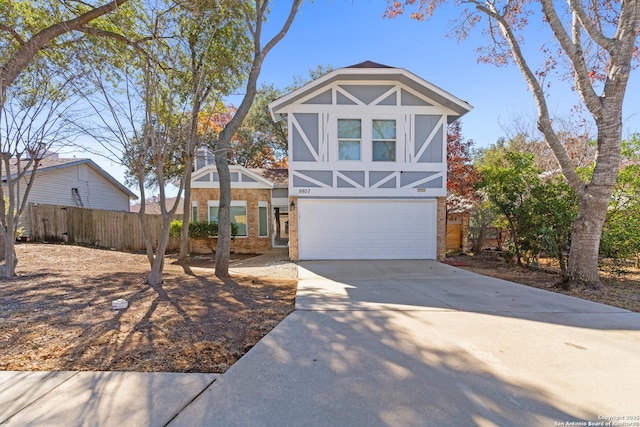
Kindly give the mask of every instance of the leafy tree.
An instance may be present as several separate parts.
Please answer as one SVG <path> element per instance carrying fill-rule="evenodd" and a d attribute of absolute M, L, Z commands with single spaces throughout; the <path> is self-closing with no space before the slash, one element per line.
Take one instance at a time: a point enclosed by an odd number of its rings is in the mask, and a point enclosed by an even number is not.
<path fill-rule="evenodd" d="M 532 188 L 539 184 L 539 171 L 534 165 L 532 154 L 510 151 L 503 146 L 497 146 L 484 151 L 478 160 L 477 165 L 480 176 L 479 188 L 486 195 L 487 199 L 502 216 L 506 219 L 517 262 L 521 266 L 523 253 L 525 231 L 532 221 L 531 214 L 527 201 L 531 194 Z"/>
<path fill-rule="evenodd" d="M 232 157 L 232 163 L 249 167 L 272 168 L 281 168 L 286 167 L 288 144 L 288 135 L 287 124 L 285 120 L 274 121 L 270 114 L 268 104 L 286 94 L 293 91 L 334 70 L 331 65 L 324 66 L 319 65 L 313 69 L 308 69 L 308 77 L 294 76 L 292 84 L 283 89 L 277 89 L 272 85 L 263 84 L 258 91 L 249 112 L 237 134 L 233 144 Z"/>
<path fill-rule="evenodd" d="M 577 202 L 575 194 L 562 177 L 553 177 L 546 180 L 537 182 L 531 189 L 531 193 L 525 204 L 525 212 L 529 212 L 527 218 L 529 222 L 524 226 L 521 232 L 521 238 L 524 250 L 528 250 L 536 259 L 542 252 L 558 260 L 563 278 L 567 278 L 567 269 L 565 252 L 571 242 L 572 225 L 577 214 Z"/>
<path fill-rule="evenodd" d="M 473 144 L 473 140 L 464 140 L 461 131 L 461 125 L 459 121 L 455 121 L 448 127 L 447 134 L 447 212 L 452 212 L 467 211 L 477 199 L 475 188 L 478 181 L 478 176 L 477 171 L 473 164 L 473 160 L 471 151 Z"/>
<path fill-rule="evenodd" d="M 469 223 L 469 233 L 472 244 L 471 251 L 477 254 L 482 250 L 485 243 L 490 237 L 491 231 L 496 228 L 497 220 L 497 215 L 495 211 L 487 200 L 480 200 L 471 208 Z"/>
<path fill-rule="evenodd" d="M 219 224 L 219 234 L 216 251 L 216 263 L 215 274 L 220 278 L 228 277 L 231 235 L 230 207 L 231 197 L 231 180 L 227 160 L 232 140 L 248 113 L 257 92 L 257 81 L 265 57 L 279 41 L 283 39 L 292 24 L 302 0 L 292 0 L 289 13 L 285 21 L 277 32 L 266 44 L 262 45 L 263 27 L 269 7 L 269 0 L 256 0 L 251 2 L 243 1 L 242 5 L 245 12 L 245 22 L 253 42 L 252 63 L 247 79 L 245 95 L 236 112 L 219 136 L 216 146 L 215 164 L 219 175 L 220 191 L 220 196 L 218 216 Z"/>
<path fill-rule="evenodd" d="M 635 267 L 640 269 L 640 134 L 634 134 L 631 139 L 623 141 L 622 150 L 622 156 L 623 160 L 621 169 L 618 175 L 616 185 L 607 215 L 602 238 L 601 253 L 605 256 L 621 261 L 627 258 L 635 258 Z"/>
<path fill-rule="evenodd" d="M 207 103 L 219 103 L 222 96 L 227 95 L 240 85 L 250 59 L 249 52 L 249 42 L 243 22 L 243 10 L 240 3 L 235 0 L 215 1 L 206 0 L 184 3 L 179 24 L 179 30 L 181 45 L 186 54 L 181 65 L 182 77 L 186 84 L 183 96 L 191 105 L 189 131 L 185 153 L 182 181 L 184 186 L 184 206 L 191 206 L 191 178 L 196 151 L 202 143 L 199 132 L 201 111 Z M 184 209 L 183 218 L 187 226 L 182 231 L 179 259 L 186 260 L 188 249 L 188 232 L 191 213 L 190 209 Z"/>
<path fill-rule="evenodd" d="M 195 2 L 181 3 L 168 2 L 146 3 L 137 15 L 136 27 L 120 35 L 110 32 L 111 37 L 122 44 L 112 46 L 114 58 L 102 67 L 89 66 L 98 95 L 86 94 L 106 133 L 97 129 L 89 131 L 105 150 L 121 160 L 138 186 L 141 196 L 140 220 L 145 231 L 145 191 L 150 185 L 158 189 L 163 226 L 158 242 L 152 242 L 147 234 L 145 241 L 151 270 L 147 278 L 148 283 L 156 285 L 162 282 L 162 274 L 171 221 L 185 191 L 185 198 L 190 205 L 189 186 L 196 148 L 212 135 L 202 125 L 205 106 L 212 105 L 239 85 L 247 65 L 246 27 L 243 20 L 245 11 L 235 0 L 221 1 L 200 0 Z M 170 182 L 179 188 L 173 205 L 167 209 L 165 188 Z M 184 227 L 181 256 L 185 258 L 189 227 Z M 190 211 L 185 209 L 185 221 L 189 220 Z"/>
<path fill-rule="evenodd" d="M 577 195 L 580 207 L 573 228 L 568 270 L 569 284 L 583 284 L 594 289 L 601 286 L 598 274 L 598 252 L 609 201 L 615 186 L 620 158 L 622 135 L 622 107 L 630 74 L 639 53 L 637 44 L 640 24 L 640 4 L 639 0 L 617 1 L 585 1 L 573 0 L 563 3 L 550 0 L 524 1 L 459 0 L 457 4 L 464 7 L 453 33 L 463 39 L 475 26 L 487 24 L 483 32 L 488 36 L 488 42 L 480 51 L 479 61 L 501 65 L 513 62 L 521 72 L 534 98 L 538 112 L 537 125 L 554 154 L 569 185 Z M 549 110 L 546 91 L 550 87 L 547 80 L 551 72 L 563 67 L 567 70 L 566 76 L 573 80 L 573 86 L 580 96 L 582 109 L 589 113 L 597 128 L 595 166 L 591 181 L 584 181 L 576 171 L 576 166 L 563 145 Z M 438 8 L 447 2 L 441 0 L 388 0 L 387 16 L 395 17 L 409 8 L 413 11 L 412 17 L 419 20 L 431 17 Z M 537 52 L 530 55 L 523 50 L 523 42 L 529 38 L 527 31 L 531 26 L 535 34 L 530 37 L 539 37 L 540 25 L 537 16 L 542 18 L 544 28 L 552 34 L 555 46 L 547 44 L 541 48 L 546 57 L 537 69 L 533 64 L 539 56 Z"/>
<path fill-rule="evenodd" d="M 60 38 L 76 31 L 81 31 L 93 21 L 116 10 L 129 0 L 113 0 L 98 6 L 87 2 L 78 2 L 74 4 L 63 2 L 32 1 L 0 0 L 0 49 L 3 53 L 0 70 L 0 102 L 4 102 L 7 90 L 30 63 L 46 49 L 50 58 L 63 47 L 71 46 L 73 41 Z"/>
<path fill-rule="evenodd" d="M 284 91 L 278 90 L 272 85 L 263 85 L 257 93 L 254 101 L 246 117 L 233 142 L 232 153 L 232 163 L 250 167 L 268 168 L 272 169 L 286 167 L 287 148 L 287 133 L 286 124 L 281 121 L 275 122 L 271 119 L 268 108 L 270 102 L 284 95 Z"/>

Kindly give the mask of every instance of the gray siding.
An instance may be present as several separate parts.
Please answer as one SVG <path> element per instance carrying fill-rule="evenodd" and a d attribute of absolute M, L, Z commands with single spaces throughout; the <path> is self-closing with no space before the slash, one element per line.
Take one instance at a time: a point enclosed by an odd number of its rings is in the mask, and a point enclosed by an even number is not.
<path fill-rule="evenodd" d="M 394 87 L 391 85 L 341 85 L 340 87 L 363 103 L 367 105 L 371 103 L 378 98 L 388 91 Z"/>
<path fill-rule="evenodd" d="M 414 155 L 417 155 L 423 147 L 425 140 L 431 133 L 438 124 L 441 116 L 431 115 L 416 115 L 415 120 L 415 130 L 416 138 L 415 151 Z M 425 163 L 432 162 L 439 163 L 443 162 L 443 130 L 441 126 L 437 133 L 418 161 L 420 163 Z"/>
<path fill-rule="evenodd" d="M 70 206 L 77 206 L 72 194 L 72 188 L 77 188 L 85 208 L 119 211 L 129 211 L 129 196 L 87 164 L 80 164 L 38 173 L 28 198 L 28 202 Z M 30 214 L 27 209 L 23 214 L 19 224 L 25 228 L 25 235 L 29 236 L 30 228 Z M 21 185 L 20 198 L 24 197 L 25 182 Z"/>

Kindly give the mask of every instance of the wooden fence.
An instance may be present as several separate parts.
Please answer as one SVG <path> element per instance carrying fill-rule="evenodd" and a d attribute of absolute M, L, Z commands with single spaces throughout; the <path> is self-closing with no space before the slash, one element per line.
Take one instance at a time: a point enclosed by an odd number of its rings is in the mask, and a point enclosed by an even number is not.
<path fill-rule="evenodd" d="M 39 204 L 29 203 L 30 227 L 30 238 L 34 241 L 62 241 L 74 244 L 88 245 L 123 250 L 145 250 L 143 235 L 138 213 L 81 208 L 66 206 Z M 162 219 L 161 215 L 152 215 L 146 214 L 151 241 L 155 247 L 161 233 Z M 176 250 L 180 247 L 178 239 L 169 238 L 168 250 Z"/>

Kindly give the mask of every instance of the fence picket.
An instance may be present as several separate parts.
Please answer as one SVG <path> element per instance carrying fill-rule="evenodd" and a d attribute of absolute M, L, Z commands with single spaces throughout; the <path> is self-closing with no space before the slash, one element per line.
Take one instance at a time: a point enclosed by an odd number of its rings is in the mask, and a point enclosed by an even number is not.
<path fill-rule="evenodd" d="M 91 209 L 66 206 L 29 203 L 30 220 L 30 238 L 34 241 L 62 241 L 76 244 L 97 246 L 119 250 L 145 250 L 143 233 L 137 213 Z M 161 233 L 162 221 L 161 215 L 146 214 L 151 240 L 155 246 Z M 169 238 L 168 251 L 178 250 L 179 246 L 178 239 Z"/>

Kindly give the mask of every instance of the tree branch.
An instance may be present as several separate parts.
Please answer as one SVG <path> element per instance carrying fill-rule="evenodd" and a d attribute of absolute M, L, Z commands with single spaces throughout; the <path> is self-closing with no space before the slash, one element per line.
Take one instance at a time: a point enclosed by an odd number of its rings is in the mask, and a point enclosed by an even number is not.
<path fill-rule="evenodd" d="M 596 27 L 582 6 L 581 2 L 576 0 L 569 0 L 569 4 L 571 9 L 576 16 L 580 23 L 591 39 L 592 39 L 600 46 L 604 49 L 609 51 L 611 46 L 612 39 L 608 38 Z"/>
<path fill-rule="evenodd" d="M 534 97 L 538 112 L 538 129 L 542 132 L 550 147 L 554 152 L 563 171 L 570 185 L 577 193 L 581 193 L 584 188 L 584 183 L 575 170 L 574 166 L 560 140 L 552 127 L 548 108 L 543 89 L 526 61 L 517 39 L 511 28 L 504 18 L 494 8 L 490 9 L 481 4 L 476 3 L 476 8 L 496 21 L 500 25 L 504 36 L 511 49 L 514 61 L 523 75 Z"/>
<path fill-rule="evenodd" d="M 575 72 L 574 77 L 578 91 L 586 106 L 595 118 L 600 117 L 604 114 L 600 98 L 595 92 L 591 83 L 582 46 L 574 44 L 571 38 L 567 33 L 554 7 L 552 0 L 541 0 L 542 9 L 551 29 L 563 50 L 567 55 L 573 66 Z"/>
<path fill-rule="evenodd" d="M 54 24 L 42 30 L 28 40 L 15 51 L 11 55 L 7 62 L 0 69 L 0 96 L 3 100 L 7 88 L 11 85 L 22 71 L 42 48 L 53 39 L 61 35 L 78 29 L 97 18 L 115 10 L 121 5 L 129 0 L 113 0 L 108 3 L 90 10 L 77 17 L 68 20 Z"/>
<path fill-rule="evenodd" d="M 20 46 L 24 45 L 25 43 L 24 39 L 18 33 L 14 28 L 7 25 L 1 24 L 0 25 L 0 31 L 5 31 L 9 33 L 17 42 Z"/>

